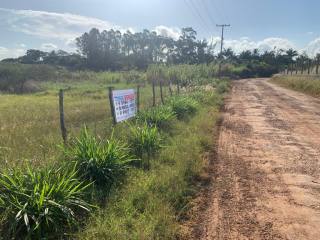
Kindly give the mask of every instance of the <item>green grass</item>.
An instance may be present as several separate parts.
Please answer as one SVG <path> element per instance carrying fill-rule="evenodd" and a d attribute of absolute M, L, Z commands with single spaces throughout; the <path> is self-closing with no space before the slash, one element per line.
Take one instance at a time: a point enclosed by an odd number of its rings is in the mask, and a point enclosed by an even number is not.
<path fill-rule="evenodd" d="M 109 139 L 98 139 L 90 133 L 88 131 L 86 127 L 85 127 L 78 138 L 73 139 L 72 143 L 65 150 L 66 156 L 75 162 L 79 170 L 79 174 L 84 178 L 90 181 L 93 181 L 95 185 L 100 185 L 111 187 L 113 183 L 124 175 L 126 170 L 130 167 L 131 163 L 136 160 L 130 155 L 128 146 L 120 141 L 115 139 L 112 134 Z"/>
<path fill-rule="evenodd" d="M 61 167 L 57 169 L 45 169 L 37 170 L 33 169 L 21 170 L 17 169 L 4 171 L 0 174 L 0 209 L 2 218 L 0 229 L 4 238 L 9 239 L 13 238 L 16 239 L 40 239 L 40 237 L 53 238 L 56 234 L 60 235 L 66 230 L 77 227 L 83 211 L 90 212 L 93 207 L 83 199 L 86 188 L 91 184 L 85 184 L 77 179 L 77 172 L 75 167 L 70 170 Z"/>
<path fill-rule="evenodd" d="M 166 138 L 167 145 L 150 161 L 151 166 L 149 171 L 145 171 L 138 169 L 132 169 L 128 172 L 128 176 L 120 188 L 115 189 L 111 196 L 105 209 L 100 209 L 98 214 L 91 218 L 88 225 L 83 232 L 77 235 L 81 239 L 176 239 L 180 234 L 179 223 L 183 218 L 188 210 L 188 203 L 197 190 L 193 184 L 195 176 L 200 174 L 205 164 L 202 155 L 208 148 L 208 146 L 213 146 L 215 131 L 214 125 L 218 117 L 218 109 L 221 102 L 217 94 L 215 100 L 212 99 L 211 106 L 200 107 L 198 112 L 190 121 L 186 122 L 182 121 L 176 122 L 174 128 L 175 134 Z"/>
<path fill-rule="evenodd" d="M 85 200 L 100 207 L 85 221 L 82 215 L 73 215 L 81 222 L 69 221 L 78 228 L 85 226 L 84 230 L 75 234 L 81 239 L 173 239 L 179 235 L 179 222 L 187 211 L 189 201 L 195 192 L 193 180 L 202 170 L 203 164 L 202 154 L 212 146 L 213 127 L 218 115 L 219 106 L 222 101 L 221 92 L 187 91 L 192 89 L 181 88 L 180 95 L 169 99 L 169 88 L 165 85 L 166 106 L 160 106 L 160 95 L 157 88 L 157 107 L 152 110 L 142 111 L 151 108 L 152 94 L 151 86 L 147 84 L 141 89 L 140 104 L 142 110 L 140 121 L 129 121 L 136 126 L 125 124 L 118 124 L 113 129 L 107 94 L 107 87 L 111 83 L 116 89 L 133 88 L 137 86 L 117 80 L 120 75 L 105 73 L 88 73 L 88 78 L 77 82 L 75 79 L 56 82 L 41 82 L 42 92 L 28 95 L 0 95 L 0 122 L 0 163 L 2 167 L 1 174 L 7 174 L 6 169 L 13 169 L 17 181 L 23 181 L 17 188 L 16 194 L 33 189 L 37 196 L 42 196 L 43 184 L 47 183 L 53 190 L 58 182 L 71 176 L 73 181 L 80 184 L 82 179 L 86 181 L 83 186 L 94 181 L 100 185 L 98 190 L 95 183 L 84 194 L 79 192 L 79 203 Z M 66 124 L 69 135 L 69 153 L 67 157 L 58 145 L 62 143 L 59 124 L 58 101 L 58 91 L 61 87 L 65 89 L 65 110 Z M 133 152 L 143 159 L 148 151 L 148 165 L 147 169 L 137 168 L 131 163 L 132 158 L 127 153 L 125 142 L 129 144 Z M 69 160 L 77 162 L 77 169 L 61 168 L 62 180 L 58 172 L 47 170 L 53 166 L 64 166 Z M 0 214 L 0 233 L 2 234 L 10 223 L 8 216 L 13 216 L 17 208 L 10 215 Z M 57 223 L 68 227 L 69 220 L 57 214 Z M 45 224 L 42 231 L 35 238 L 40 238 L 51 232 Z M 42 216 L 43 206 L 38 212 L 31 207 L 29 215 Z M 5 194 L 1 196 L 2 209 L 8 204 Z M 24 167 L 26 164 L 37 170 L 27 173 Z M 80 135 L 84 125 L 91 131 Z M 209 80 L 215 88 L 221 81 Z M 24 216 L 18 224 L 27 227 Z M 66 229 L 62 227 L 55 235 L 64 234 Z M 38 198 L 29 198 L 30 203 L 37 204 Z M 30 181 L 31 174 L 35 174 L 37 181 Z M 14 234 L 21 233 L 15 228 Z M 190 70 L 187 75 L 194 74 Z M 106 182 L 113 183 L 102 186 Z M 21 204 L 27 200 L 18 202 Z"/>
<path fill-rule="evenodd" d="M 35 94 L 19 95 L 14 95 L 4 94 L 0 95 L 0 162 L 1 166 L 13 167 L 18 166 L 26 162 L 34 166 L 41 166 L 56 162 L 61 156 L 61 152 L 57 145 L 62 143 L 60 129 L 58 106 L 58 89 L 63 88 L 72 88 L 69 90 L 65 91 L 65 122 L 69 136 L 78 136 L 84 124 L 96 134 L 102 138 L 110 136 L 112 121 L 107 93 L 107 83 L 101 83 L 93 79 L 92 81 L 75 82 L 69 81 L 61 82 L 57 83 L 49 82 L 44 83 L 44 91 Z M 152 104 L 152 93 L 150 84 L 140 89 L 140 105 L 141 109 L 149 108 Z M 135 88 L 136 85 L 120 83 L 112 85 L 117 89 L 130 88 Z M 159 88 L 156 93 L 158 104 L 160 101 Z M 164 95 L 169 96 L 167 87 Z"/>
<path fill-rule="evenodd" d="M 320 97 L 320 76 L 310 75 L 311 76 L 305 75 L 276 75 L 271 80 L 271 82 L 275 83 L 283 87 L 284 87 L 304 93 L 315 97 Z"/>

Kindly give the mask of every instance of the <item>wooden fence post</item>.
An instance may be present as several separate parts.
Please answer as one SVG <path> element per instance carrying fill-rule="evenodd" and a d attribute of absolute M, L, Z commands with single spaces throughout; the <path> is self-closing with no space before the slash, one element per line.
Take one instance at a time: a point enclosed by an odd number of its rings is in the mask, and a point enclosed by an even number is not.
<path fill-rule="evenodd" d="M 114 87 L 108 87 L 108 94 L 110 106 L 111 114 L 113 121 L 113 125 L 117 124 L 116 123 L 115 108 L 113 100 L 113 95 L 112 90 L 113 92 Z"/>
<path fill-rule="evenodd" d="M 178 81 L 177 83 L 177 93 L 179 96 L 180 92 L 180 86 Z"/>
<path fill-rule="evenodd" d="M 320 73 L 319 72 L 319 59 L 317 59 L 316 66 L 316 74 Z"/>
<path fill-rule="evenodd" d="M 137 107 L 137 113 L 139 113 L 140 109 L 140 86 L 138 83 L 137 90 L 137 94 L 136 92 L 137 98 L 137 103 L 136 101 Z"/>
<path fill-rule="evenodd" d="M 164 104 L 163 91 L 162 83 L 163 84 L 161 79 L 160 84 L 160 92 L 161 102 L 163 106 Z"/>
<path fill-rule="evenodd" d="M 153 106 L 154 108 L 156 104 L 155 93 L 155 82 L 153 79 L 152 83 L 152 87 L 153 99 Z"/>
<path fill-rule="evenodd" d="M 169 88 L 170 96 L 172 97 L 173 94 L 172 89 L 172 85 L 170 80 L 169 84 Z"/>
<path fill-rule="evenodd" d="M 59 91 L 59 106 L 60 124 L 61 132 L 64 144 L 65 146 L 67 142 L 67 131 L 65 126 L 64 115 L 64 92 L 61 88 Z"/>
<path fill-rule="evenodd" d="M 307 69 L 308 67 L 307 71 L 308 75 L 310 75 L 311 61 L 309 59 L 308 64 Z"/>

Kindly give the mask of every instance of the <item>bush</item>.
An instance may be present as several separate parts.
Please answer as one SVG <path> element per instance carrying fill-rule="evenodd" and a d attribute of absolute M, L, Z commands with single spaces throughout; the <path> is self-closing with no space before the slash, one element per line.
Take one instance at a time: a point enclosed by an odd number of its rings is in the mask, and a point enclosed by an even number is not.
<path fill-rule="evenodd" d="M 170 128 L 171 121 L 175 119 L 175 114 L 170 106 L 159 106 L 159 107 L 155 107 L 144 111 L 141 111 L 137 116 L 137 118 L 138 122 L 142 123 L 146 123 L 150 126 L 155 126 L 161 129 L 166 129 Z"/>
<path fill-rule="evenodd" d="M 171 98 L 168 103 L 169 105 L 177 116 L 177 118 L 181 120 L 189 115 L 195 114 L 198 108 L 198 102 L 192 98 L 191 97 L 183 96 L 177 96 Z"/>
<path fill-rule="evenodd" d="M 221 94 L 222 94 L 228 91 L 229 87 L 228 82 L 224 81 L 221 81 L 220 83 L 219 81 L 216 88 L 218 93 Z"/>
<path fill-rule="evenodd" d="M 129 140 L 130 143 L 133 151 L 136 156 L 142 159 L 143 159 L 145 155 L 147 158 L 147 163 L 143 163 L 148 169 L 150 165 L 149 161 L 150 157 L 156 153 L 161 147 L 161 144 L 162 140 L 157 128 L 158 127 L 151 127 L 146 124 L 146 123 L 142 126 L 131 126 L 130 129 L 131 132 Z"/>
<path fill-rule="evenodd" d="M 131 162 L 135 161 L 129 153 L 129 150 L 125 144 L 119 141 L 114 139 L 112 135 L 109 140 L 104 141 L 100 140 L 89 134 L 86 128 L 84 128 L 81 133 L 79 138 L 76 138 L 70 148 L 66 150 L 66 154 L 70 157 L 77 163 L 80 170 L 80 174 L 85 178 L 95 182 L 98 185 L 105 185 L 110 187 L 116 179 L 124 173 L 127 168 L 129 168 Z"/>
<path fill-rule="evenodd" d="M 85 185 L 76 178 L 77 172 L 75 168 L 68 170 L 62 168 L 56 169 L 46 169 L 34 171 L 27 167 L 27 173 L 17 169 L 5 172 L 0 174 L 0 209 L 3 220 L 4 231 L 7 239 L 17 238 L 38 239 L 42 239 L 55 236 L 63 233 L 63 229 L 73 227 L 77 225 L 80 213 L 84 211 L 89 212 L 93 207 L 83 200 L 84 191 L 90 185 Z"/>

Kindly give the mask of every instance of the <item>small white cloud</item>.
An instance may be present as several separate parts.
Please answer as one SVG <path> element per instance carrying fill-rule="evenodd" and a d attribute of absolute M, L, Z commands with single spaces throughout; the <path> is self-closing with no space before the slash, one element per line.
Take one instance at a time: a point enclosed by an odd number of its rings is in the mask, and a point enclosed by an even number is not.
<path fill-rule="evenodd" d="M 311 31 L 310 31 L 306 33 L 309 35 L 313 35 L 315 33 Z"/>
<path fill-rule="evenodd" d="M 18 47 L 25 48 L 26 48 L 26 45 L 22 43 L 18 45 L 20 46 Z"/>
<path fill-rule="evenodd" d="M 26 51 L 25 49 L 17 48 L 11 48 L 11 49 L 3 47 L 0 47 L 0 60 L 7 58 L 14 58 L 19 57 L 25 55 Z"/>
<path fill-rule="evenodd" d="M 173 28 L 161 25 L 160 26 L 156 26 L 153 31 L 154 31 L 159 35 L 166 37 L 168 37 L 172 38 L 176 40 L 179 38 L 181 34 L 181 30 L 178 28 Z"/>
<path fill-rule="evenodd" d="M 56 50 L 58 48 L 55 44 L 51 43 L 44 43 L 41 45 L 41 49 L 45 51 L 49 51 Z"/>

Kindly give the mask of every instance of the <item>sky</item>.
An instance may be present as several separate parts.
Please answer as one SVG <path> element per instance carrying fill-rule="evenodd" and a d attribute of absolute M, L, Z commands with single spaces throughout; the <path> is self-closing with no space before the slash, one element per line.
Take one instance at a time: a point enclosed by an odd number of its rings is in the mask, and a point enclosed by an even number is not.
<path fill-rule="evenodd" d="M 94 27 L 101 30 L 118 29 L 124 32 L 128 30 L 135 32 L 145 29 L 153 30 L 162 35 L 178 38 L 180 33 L 180 29 L 184 27 L 193 27 L 198 33 L 198 39 L 206 39 L 219 44 L 220 30 L 215 24 L 232 24 L 225 31 L 225 48 L 231 47 L 236 53 L 257 48 L 261 51 L 276 49 L 286 49 L 293 48 L 301 52 L 305 52 L 312 57 L 320 51 L 320 0 L 314 0 L 168 0 L 0 0 L 0 59 L 21 56 L 29 49 L 39 49 L 45 51 L 49 51 L 61 49 L 72 52 L 76 51 L 74 39 Z"/>

